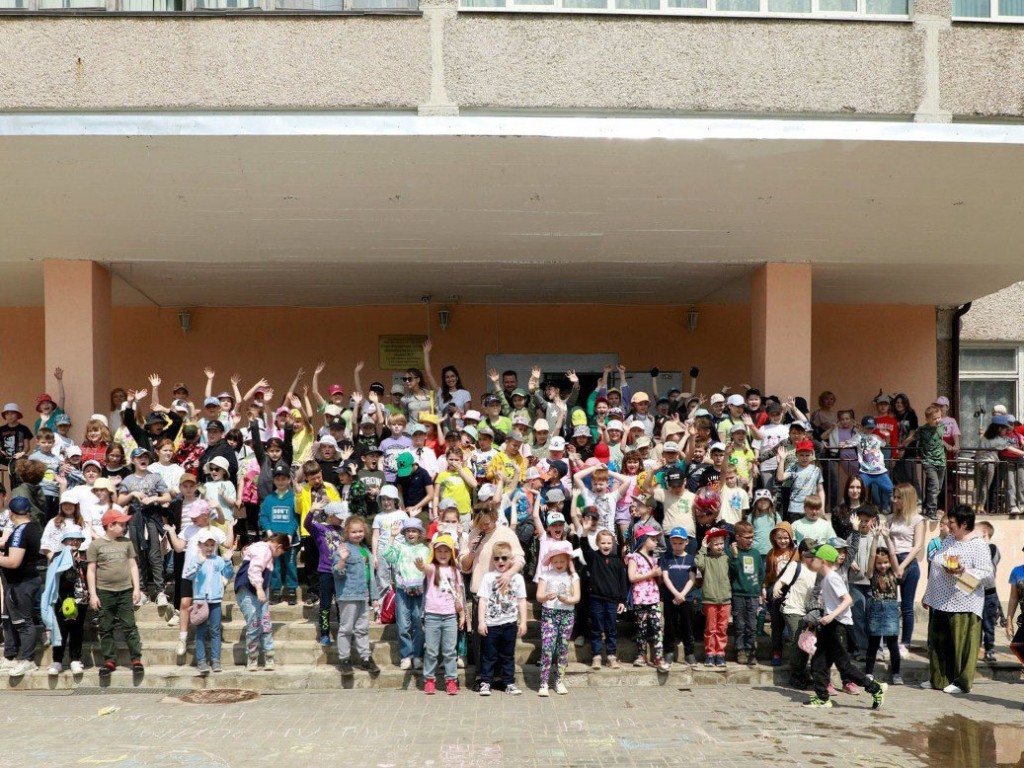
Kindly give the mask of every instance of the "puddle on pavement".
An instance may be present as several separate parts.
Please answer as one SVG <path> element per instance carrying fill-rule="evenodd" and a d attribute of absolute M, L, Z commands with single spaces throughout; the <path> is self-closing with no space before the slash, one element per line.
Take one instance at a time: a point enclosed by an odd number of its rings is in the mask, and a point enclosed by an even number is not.
<path fill-rule="evenodd" d="M 888 743 L 914 756 L 930 768 L 1024 768 L 1024 728 L 1019 724 L 996 724 L 976 721 L 958 714 L 945 716 L 932 723 L 919 723 L 907 730 L 879 729 Z"/>

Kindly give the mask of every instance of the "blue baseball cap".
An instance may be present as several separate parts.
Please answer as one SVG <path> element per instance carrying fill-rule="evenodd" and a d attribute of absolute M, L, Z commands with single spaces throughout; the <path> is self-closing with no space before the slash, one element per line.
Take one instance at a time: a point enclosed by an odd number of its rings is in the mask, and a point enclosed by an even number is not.
<path fill-rule="evenodd" d="M 31 508 L 30 500 L 22 496 L 18 496 L 11 499 L 9 505 L 9 509 L 12 513 L 21 514 L 28 512 Z"/>
<path fill-rule="evenodd" d="M 1002 426 L 1010 426 L 1010 422 L 1006 415 L 998 414 L 992 417 L 991 423 L 995 425 Z"/>
<path fill-rule="evenodd" d="M 685 528 L 681 527 L 675 527 L 670 530 L 668 539 L 677 538 L 688 540 L 689 536 Z"/>

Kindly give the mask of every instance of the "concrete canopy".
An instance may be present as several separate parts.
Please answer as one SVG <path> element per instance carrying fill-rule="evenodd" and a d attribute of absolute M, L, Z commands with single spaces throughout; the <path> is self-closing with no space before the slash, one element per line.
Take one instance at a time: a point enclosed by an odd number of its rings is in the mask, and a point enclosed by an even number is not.
<path fill-rule="evenodd" d="M 816 303 L 957 304 L 1024 279 L 1017 239 L 1024 203 L 1015 186 L 1024 173 L 1024 152 L 1016 142 L 886 139 L 883 132 L 848 130 L 831 139 L 815 129 L 759 132 L 758 125 L 783 121 L 721 121 L 750 124 L 748 134 L 707 132 L 698 140 L 652 135 L 472 135 L 472 117 L 460 119 L 467 130 L 412 135 L 289 131 L 159 135 L 114 120 L 107 131 L 27 132 L 0 125 L 0 265 L 0 305 L 40 305 L 43 259 L 92 259 L 110 266 L 115 276 L 114 304 L 217 306 L 409 303 L 426 293 L 473 302 L 703 303 L 748 301 L 752 271 L 765 262 L 811 262 Z"/>

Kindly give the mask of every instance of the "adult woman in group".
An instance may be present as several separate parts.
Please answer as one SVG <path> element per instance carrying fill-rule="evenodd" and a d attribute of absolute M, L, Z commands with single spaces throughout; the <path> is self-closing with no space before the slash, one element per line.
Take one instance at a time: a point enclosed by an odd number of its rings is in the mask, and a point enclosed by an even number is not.
<path fill-rule="evenodd" d="M 918 496 L 913 486 L 908 483 L 901 483 L 894 490 L 892 500 L 892 511 L 888 523 L 899 564 L 895 572 L 899 585 L 902 620 L 900 651 L 903 658 L 907 657 L 913 633 L 914 623 L 914 603 L 921 572 L 917 559 L 925 544 L 925 520 L 918 512 Z"/>
<path fill-rule="evenodd" d="M 436 406 L 433 402 L 434 398 L 433 394 L 426 388 L 424 375 L 419 368 L 407 368 L 402 377 L 402 381 L 407 393 L 401 399 L 402 407 L 408 420 L 412 422 L 419 422 L 421 414 L 430 413 L 436 413 Z M 430 342 L 424 342 L 424 350 L 426 354 Z"/>
<path fill-rule="evenodd" d="M 908 396 L 903 393 L 897 393 L 892 399 L 892 412 L 898 423 L 898 443 L 900 447 L 900 457 L 895 463 L 891 471 L 894 485 L 906 482 L 911 483 L 918 492 L 920 488 L 914 463 L 910 460 L 916 456 L 916 448 L 912 447 L 914 433 L 918 430 L 919 423 L 917 415 L 911 406 Z"/>
<path fill-rule="evenodd" d="M 427 382 L 435 392 L 435 408 L 446 416 L 458 419 L 461 426 L 461 416 L 469 408 L 472 401 L 472 394 L 464 388 L 458 370 L 452 365 L 444 366 L 441 371 L 441 380 L 440 385 L 434 376 L 430 356 L 432 344 L 428 339 L 423 345 L 424 355 L 424 365 Z"/>
<path fill-rule="evenodd" d="M 970 692 L 973 682 L 980 643 L 984 596 L 983 582 L 993 571 L 989 545 L 974 534 L 975 512 L 967 505 L 960 504 L 948 513 L 949 535 L 930 559 L 933 564 L 923 602 L 932 611 L 928 634 L 930 679 L 921 683 L 921 687 L 956 694 Z M 966 591 L 970 584 L 960 578 L 965 575 L 974 579 L 974 590 Z"/>
<path fill-rule="evenodd" d="M 859 476 L 853 475 L 847 479 L 841 503 L 834 508 L 830 521 L 837 537 L 849 541 L 854 532 L 858 529 L 858 511 L 865 507 L 871 507 L 873 516 L 877 516 L 878 510 L 866 496 L 863 482 Z"/>

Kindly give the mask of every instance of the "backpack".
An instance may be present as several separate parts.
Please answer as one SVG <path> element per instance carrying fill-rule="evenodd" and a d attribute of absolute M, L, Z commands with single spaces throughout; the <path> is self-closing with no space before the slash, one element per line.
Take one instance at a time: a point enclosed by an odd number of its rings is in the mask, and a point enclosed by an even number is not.
<path fill-rule="evenodd" d="M 396 594 L 395 589 L 391 586 L 382 598 L 379 616 L 379 620 L 381 624 L 394 624 L 396 620 L 395 614 L 396 606 Z"/>

